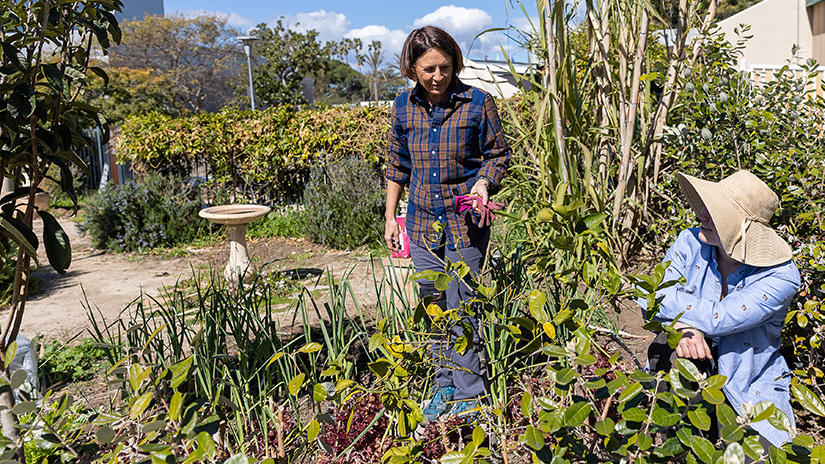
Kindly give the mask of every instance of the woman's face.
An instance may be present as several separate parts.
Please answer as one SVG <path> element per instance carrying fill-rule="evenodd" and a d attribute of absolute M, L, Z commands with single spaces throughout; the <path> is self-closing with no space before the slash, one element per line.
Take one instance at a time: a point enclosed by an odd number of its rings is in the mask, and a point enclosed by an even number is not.
<path fill-rule="evenodd" d="M 709 245 L 721 247 L 722 245 L 714 223 L 706 207 L 704 207 L 697 216 L 701 224 L 700 227 L 700 231 L 698 237 L 701 241 Z"/>
<path fill-rule="evenodd" d="M 452 78 L 453 66 L 454 64 L 452 58 L 442 49 L 435 47 L 422 54 L 415 62 L 413 67 L 416 75 L 417 80 L 427 92 L 428 101 L 432 104 L 438 103 L 446 99 L 449 86 Z"/>

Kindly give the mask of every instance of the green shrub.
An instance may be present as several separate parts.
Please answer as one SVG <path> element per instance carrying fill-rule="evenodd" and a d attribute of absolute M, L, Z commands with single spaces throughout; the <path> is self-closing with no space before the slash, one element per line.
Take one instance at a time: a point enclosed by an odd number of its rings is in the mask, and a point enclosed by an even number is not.
<path fill-rule="evenodd" d="M 304 194 L 306 221 L 306 233 L 313 240 L 327 246 L 345 249 L 353 249 L 361 246 L 380 243 L 384 203 L 384 193 L 381 177 L 374 165 L 356 158 L 348 158 L 335 163 L 319 166 L 312 169 Z"/>
<path fill-rule="evenodd" d="M 247 232 L 247 237 L 254 238 L 279 237 L 306 237 L 306 217 L 304 211 L 290 208 L 284 210 L 271 212 L 265 217 L 258 221 L 251 223 Z"/>
<path fill-rule="evenodd" d="M 90 235 L 93 246 L 116 251 L 139 251 L 164 246 L 173 246 L 193 239 L 203 230 L 209 227 L 208 222 L 198 216 L 198 212 L 202 207 L 203 203 L 197 188 L 174 177 L 165 177 L 155 174 L 151 174 L 142 179 L 117 186 L 111 186 L 99 192 L 90 199 L 85 222 L 80 227 L 81 231 Z"/>

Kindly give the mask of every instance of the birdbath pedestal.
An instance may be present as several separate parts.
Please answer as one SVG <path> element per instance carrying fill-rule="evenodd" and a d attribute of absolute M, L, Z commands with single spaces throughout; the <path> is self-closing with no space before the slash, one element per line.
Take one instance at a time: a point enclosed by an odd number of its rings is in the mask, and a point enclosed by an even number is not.
<path fill-rule="evenodd" d="M 233 205 L 216 206 L 203 209 L 199 211 L 199 215 L 213 223 L 226 225 L 229 233 L 230 243 L 230 252 L 229 261 L 224 272 L 225 278 L 229 281 L 237 281 L 239 271 L 243 280 L 253 268 L 248 255 L 245 237 L 247 226 L 270 212 L 271 208 L 261 205 L 251 205 L 231 204 Z"/>

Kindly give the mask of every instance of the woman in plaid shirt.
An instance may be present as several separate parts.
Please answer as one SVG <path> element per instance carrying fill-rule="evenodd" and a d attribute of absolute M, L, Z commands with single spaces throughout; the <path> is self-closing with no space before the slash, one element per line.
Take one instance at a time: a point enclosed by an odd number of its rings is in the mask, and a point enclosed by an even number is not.
<path fill-rule="evenodd" d="M 463 65 L 461 50 L 453 38 L 441 28 L 427 26 L 414 30 L 407 38 L 401 54 L 400 67 L 402 74 L 416 82 L 415 87 L 399 95 L 394 103 L 386 177 L 388 182 L 386 210 L 385 239 L 390 250 L 398 251 L 400 247 L 396 210 L 405 185 L 410 187 L 405 227 L 410 239 L 410 251 L 416 271 L 445 271 L 445 261 L 466 263 L 472 274 L 477 275 L 482 268 L 490 233 L 488 224 L 479 223 L 479 211 L 487 206 L 490 193 L 498 188 L 510 158 L 510 152 L 493 99 L 490 94 L 462 83 L 457 76 Z M 433 337 L 433 351 L 438 367 L 431 399 L 424 411 L 425 419 L 433 420 L 445 413 L 473 417 L 479 409 L 478 401 L 485 391 L 485 375 L 480 367 L 477 310 L 465 311 L 473 298 L 472 288 L 455 275 L 447 291 L 438 291 L 433 281 L 419 280 L 420 297 L 429 298 L 444 311 L 458 308 L 473 328 L 473 343 L 468 343 L 466 350 L 456 350 L 454 342 L 465 333 L 462 323 L 448 329 L 452 333 Z M 469 194 L 479 198 L 472 203 L 476 214 L 463 216 L 456 211 L 455 197 Z"/>

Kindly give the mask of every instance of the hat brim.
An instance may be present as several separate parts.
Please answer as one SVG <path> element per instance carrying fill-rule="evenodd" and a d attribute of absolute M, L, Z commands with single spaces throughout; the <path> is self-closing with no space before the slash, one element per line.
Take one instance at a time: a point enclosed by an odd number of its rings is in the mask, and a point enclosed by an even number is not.
<path fill-rule="evenodd" d="M 677 173 L 680 186 L 687 201 L 697 215 L 706 207 L 713 221 L 722 246 L 727 255 L 736 260 L 752 266 L 767 267 L 784 263 L 792 258 L 791 247 L 768 225 L 754 221 L 747 221 L 748 216 L 731 196 L 729 192 L 718 183 L 704 180 L 681 173 Z M 744 240 L 742 236 L 744 222 L 746 230 Z"/>

